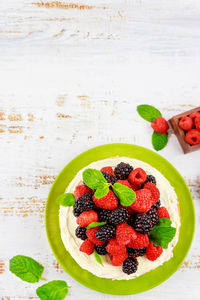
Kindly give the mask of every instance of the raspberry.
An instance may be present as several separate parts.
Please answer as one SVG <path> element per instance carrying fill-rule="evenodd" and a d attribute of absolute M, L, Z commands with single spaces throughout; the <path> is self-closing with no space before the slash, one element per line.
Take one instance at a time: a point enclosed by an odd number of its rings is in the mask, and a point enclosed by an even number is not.
<path fill-rule="evenodd" d="M 137 271 L 138 263 L 137 259 L 130 257 L 129 257 L 123 262 L 122 271 L 125 273 L 129 275 L 136 272 Z"/>
<path fill-rule="evenodd" d="M 75 231 L 75 233 L 76 237 L 81 238 L 79 239 L 83 240 L 87 239 L 86 230 L 86 229 L 87 228 L 78 226 Z"/>
<path fill-rule="evenodd" d="M 153 244 L 153 242 L 150 242 L 146 250 L 146 256 L 149 260 L 153 261 L 155 260 L 162 254 L 163 250 L 161 246 L 160 246 L 155 247 Z"/>
<path fill-rule="evenodd" d="M 168 131 L 169 127 L 168 123 L 165 119 L 161 117 L 157 117 L 151 124 L 151 126 L 154 130 L 155 131 L 159 133 L 165 134 Z"/>
<path fill-rule="evenodd" d="M 97 230 L 100 228 L 98 227 L 94 227 L 96 228 L 91 228 L 86 230 L 86 234 L 89 240 L 95 244 L 95 245 L 99 245 L 99 246 L 104 244 L 104 242 L 98 240 L 95 235 Z"/>
<path fill-rule="evenodd" d="M 159 200 L 160 196 L 160 191 L 158 189 L 153 183 L 149 182 L 145 184 L 144 187 L 145 189 L 149 189 L 150 190 L 152 195 L 151 200 L 151 205 L 153 205 Z"/>
<path fill-rule="evenodd" d="M 109 223 L 117 225 L 118 224 L 125 222 L 128 218 L 128 210 L 125 208 L 121 207 L 111 211 L 109 217 L 108 216 L 108 221 Z"/>
<path fill-rule="evenodd" d="M 153 226 L 154 226 L 158 223 L 159 217 L 157 211 L 155 207 L 152 207 L 147 213 L 146 211 L 146 215 L 150 217 L 150 224 L 153 230 Z"/>
<path fill-rule="evenodd" d="M 200 116 L 198 117 L 196 117 L 195 120 L 195 125 L 196 129 L 200 131 Z"/>
<path fill-rule="evenodd" d="M 101 222 L 107 222 L 109 218 L 109 216 L 111 212 L 111 210 L 102 209 L 98 211 L 98 215 L 100 223 Z"/>
<path fill-rule="evenodd" d="M 106 255 L 107 254 L 106 245 L 107 247 L 107 242 L 102 245 L 101 246 L 95 245 L 95 249 L 98 254 L 101 255 Z"/>
<path fill-rule="evenodd" d="M 141 168 L 136 168 L 135 170 L 131 171 L 131 173 L 129 175 L 128 179 L 131 184 L 139 185 L 145 182 L 147 178 L 146 172 Z"/>
<path fill-rule="evenodd" d="M 187 132 L 185 138 L 186 142 L 192 145 L 196 145 L 200 143 L 200 134 L 199 130 L 195 129 L 191 129 L 191 130 Z"/>
<path fill-rule="evenodd" d="M 126 186 L 130 188 L 135 191 L 139 189 L 138 186 L 135 185 L 130 183 L 128 180 L 117 180 L 118 183 L 122 183 L 121 184 Z"/>
<path fill-rule="evenodd" d="M 114 239 L 110 239 L 106 248 L 107 252 L 111 254 L 116 255 L 120 253 L 125 253 L 127 251 L 125 246 L 124 245 L 120 245 L 115 238 Z"/>
<path fill-rule="evenodd" d="M 98 222 L 98 217 L 97 212 L 96 212 L 92 210 L 88 210 L 90 211 L 85 211 L 80 214 L 76 221 L 78 225 L 80 225 L 82 227 L 87 227 L 90 223 L 94 222 Z"/>
<path fill-rule="evenodd" d="M 84 211 L 90 210 L 94 208 L 94 202 L 92 201 L 92 197 L 90 193 L 86 193 L 82 195 L 78 198 L 77 199 L 74 204 L 73 209 L 73 213 L 75 217 L 77 217 Z"/>
<path fill-rule="evenodd" d="M 123 264 L 124 261 L 128 258 L 128 254 L 127 251 L 124 253 L 120 253 L 116 255 L 109 254 L 110 260 L 111 260 L 111 264 L 115 266 L 119 266 Z"/>
<path fill-rule="evenodd" d="M 88 239 L 87 239 L 81 244 L 80 249 L 80 251 L 85 253 L 89 255 L 91 255 L 93 252 L 94 248 L 94 244 Z"/>
<path fill-rule="evenodd" d="M 99 199 L 95 198 L 94 194 L 93 196 L 93 200 L 96 205 L 101 208 L 110 210 L 114 209 L 118 207 L 118 199 L 115 195 L 110 189 L 108 193 L 105 197 Z"/>
<path fill-rule="evenodd" d="M 179 127 L 183 128 L 182 129 L 187 131 L 192 129 L 193 125 L 193 121 L 192 118 L 185 116 L 186 117 L 182 117 L 179 122 Z"/>
<path fill-rule="evenodd" d="M 200 112 L 195 112 L 189 115 L 189 117 L 193 119 L 197 117 L 200 117 Z"/>
<path fill-rule="evenodd" d="M 150 190 L 145 188 L 143 189 L 139 189 L 141 190 L 136 191 L 136 199 L 131 206 L 131 208 L 140 213 L 148 211 L 151 207 L 152 203 L 152 194 Z"/>
<path fill-rule="evenodd" d="M 134 229 L 129 225 L 125 223 L 123 223 L 118 225 L 117 224 L 116 234 L 116 238 L 117 242 L 121 245 L 126 245 L 132 241 L 136 239 L 137 235 Z"/>
<path fill-rule="evenodd" d="M 103 172 L 102 171 L 107 173 L 107 175 L 108 173 L 111 178 L 113 175 L 113 171 L 112 167 L 108 166 L 109 167 L 104 167 L 99 171 Z"/>
<path fill-rule="evenodd" d="M 92 193 L 91 189 L 85 185 L 84 184 L 76 186 L 74 193 L 75 199 L 79 198 L 81 196 L 86 193 Z"/>
<path fill-rule="evenodd" d="M 137 238 L 133 241 L 132 241 L 128 244 L 127 245 L 128 247 L 133 248 L 143 248 L 148 246 L 149 242 L 149 240 L 147 234 L 135 233 L 137 234 Z"/>
<path fill-rule="evenodd" d="M 157 211 L 159 218 L 169 218 L 170 219 L 169 213 L 168 212 L 166 208 L 164 207 L 159 207 Z"/>
<path fill-rule="evenodd" d="M 152 226 L 150 216 L 146 215 L 148 214 L 142 213 L 144 214 L 137 214 L 134 221 L 133 226 L 133 227 L 136 231 L 141 233 L 144 234 L 148 233 L 152 230 Z"/>
<path fill-rule="evenodd" d="M 161 201 L 159 200 L 151 207 L 157 209 L 160 207 L 161 203 Z"/>
<path fill-rule="evenodd" d="M 156 184 L 156 180 L 154 176 L 152 175 L 147 175 L 147 179 L 146 179 L 145 183 L 150 182 L 154 184 L 155 186 Z"/>
<path fill-rule="evenodd" d="M 122 162 L 120 163 L 116 166 L 114 171 L 115 175 L 117 178 L 122 180 L 127 179 L 130 173 L 133 169 L 133 167 L 126 163 Z"/>
<path fill-rule="evenodd" d="M 141 256 L 142 256 L 146 253 L 146 249 L 145 247 L 143 248 L 136 249 L 127 247 L 127 249 L 129 257 L 131 257 L 135 258 Z"/>
<path fill-rule="evenodd" d="M 95 235 L 98 240 L 102 241 L 106 241 L 114 237 L 115 236 L 115 232 L 116 230 L 115 226 L 106 224 L 106 225 L 101 226 L 97 231 Z"/>

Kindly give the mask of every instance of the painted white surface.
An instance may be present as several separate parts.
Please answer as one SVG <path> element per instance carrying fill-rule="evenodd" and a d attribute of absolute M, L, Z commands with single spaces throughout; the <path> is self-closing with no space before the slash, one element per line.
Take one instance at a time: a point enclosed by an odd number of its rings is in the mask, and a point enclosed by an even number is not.
<path fill-rule="evenodd" d="M 50 280 L 64 278 L 72 287 L 67 298 L 75 300 L 80 300 L 105 299 L 122 299 L 121 296 L 106 295 L 90 290 L 76 282 L 58 266 L 47 242 L 44 225 L 44 211 L 46 199 L 50 188 L 56 176 L 69 161 L 83 151 L 100 144 L 116 142 L 134 143 L 152 149 L 149 125 L 138 116 L 135 109 L 136 105 L 144 103 L 155 104 L 162 112 L 165 118 L 169 118 L 178 113 L 200 105 L 199 97 L 200 93 L 200 2 L 195 0 L 143 1 L 115 0 L 117 1 L 88 0 L 86 9 L 80 9 L 81 1 L 76 1 L 76 6 L 69 6 L 69 2 L 51 3 L 51 8 L 35 4 L 30 0 L 0 0 L 0 156 L 0 167 L 1 171 L 0 184 L 0 241 L 0 299 L 36 299 L 35 290 L 41 283 L 32 285 L 19 280 L 8 271 L 8 259 L 17 254 L 31 255 L 45 266 L 45 276 Z M 160 286 L 142 294 L 122 297 L 123 299 L 150 300 L 158 299 L 195 300 L 199 299 L 200 261 L 200 206 L 199 202 L 200 190 L 200 151 L 184 155 L 174 135 L 170 139 L 168 146 L 160 153 L 172 163 L 185 178 L 193 195 L 197 217 L 196 233 L 192 247 L 184 263 L 172 277 Z"/>

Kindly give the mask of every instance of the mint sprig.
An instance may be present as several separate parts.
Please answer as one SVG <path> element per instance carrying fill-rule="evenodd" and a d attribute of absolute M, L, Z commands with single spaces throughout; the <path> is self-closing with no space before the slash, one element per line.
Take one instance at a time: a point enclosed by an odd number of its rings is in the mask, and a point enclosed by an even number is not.
<path fill-rule="evenodd" d="M 97 262 L 103 266 L 103 264 L 101 258 L 95 249 L 94 250 L 94 255 Z"/>
<path fill-rule="evenodd" d="M 137 110 L 140 116 L 145 120 L 149 122 L 150 122 L 154 121 L 157 117 L 162 116 L 161 112 L 153 106 L 149 105 L 139 105 L 138 107 L 137 105 Z"/>
<path fill-rule="evenodd" d="M 149 236 L 149 240 L 152 241 L 155 246 L 160 246 L 165 249 L 169 248 L 168 247 L 168 244 L 172 241 L 174 237 L 176 232 L 176 228 L 172 227 L 171 224 L 172 222 L 167 218 L 160 218 L 158 224 L 154 226 L 152 231 L 150 232 Z"/>
<path fill-rule="evenodd" d="M 159 133 L 154 131 L 152 135 L 152 144 L 155 150 L 157 151 L 161 150 L 167 145 L 168 141 L 168 133 L 163 134 L 161 133 Z"/>
<path fill-rule="evenodd" d="M 37 288 L 36 293 L 38 297 L 42 300 L 63 300 L 66 296 L 68 292 L 69 287 L 65 281 L 59 280 L 53 280 Z"/>
<path fill-rule="evenodd" d="M 124 206 L 128 206 L 132 205 L 136 198 L 136 194 L 133 190 L 126 186 L 120 183 L 117 183 L 116 181 L 112 187 L 115 194 L 119 199 L 120 200 L 120 204 Z"/>
<path fill-rule="evenodd" d="M 96 227 L 105 225 L 107 222 L 93 222 L 89 224 L 86 228 L 88 229 Z"/>
<path fill-rule="evenodd" d="M 56 200 L 56 203 L 60 205 L 65 207 L 72 206 L 74 205 L 75 201 L 75 199 L 74 194 L 70 193 L 65 193 L 61 194 Z"/>

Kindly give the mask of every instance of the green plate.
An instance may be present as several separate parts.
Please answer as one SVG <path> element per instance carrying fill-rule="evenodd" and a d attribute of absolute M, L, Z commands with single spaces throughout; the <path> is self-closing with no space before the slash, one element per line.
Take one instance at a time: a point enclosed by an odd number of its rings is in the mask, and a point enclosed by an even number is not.
<path fill-rule="evenodd" d="M 76 280 L 82 284 L 92 289 L 103 293 L 119 295 L 124 295 L 142 292 L 152 288 L 163 282 L 168 278 L 176 271 L 183 261 L 190 247 L 193 238 L 195 223 L 195 216 L 193 202 L 190 192 L 183 178 L 173 166 L 165 159 L 156 153 L 145 148 L 134 145 L 120 144 L 109 144 L 93 148 L 81 154 L 71 161 L 61 172 L 56 179 L 50 191 L 46 206 L 46 229 L 49 242 L 53 252 L 58 261 L 65 271 L 69 274 Z M 168 261 L 161 266 L 135 279 L 127 280 L 113 280 L 100 278 L 81 268 L 70 255 L 66 250 L 62 242 L 59 227 L 59 207 L 55 201 L 58 196 L 65 191 L 67 186 L 80 169 L 95 161 L 111 157 L 114 156 L 125 156 L 141 160 L 151 165 L 162 173 L 168 180 L 175 189 L 180 204 L 181 224 L 179 240 L 174 250 L 174 256 Z"/>

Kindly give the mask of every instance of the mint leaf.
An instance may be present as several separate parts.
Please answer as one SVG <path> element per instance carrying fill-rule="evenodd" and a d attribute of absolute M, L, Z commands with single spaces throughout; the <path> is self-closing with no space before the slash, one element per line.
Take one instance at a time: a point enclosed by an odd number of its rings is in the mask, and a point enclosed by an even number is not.
<path fill-rule="evenodd" d="M 152 241 L 155 246 L 160 246 L 165 249 L 169 248 L 168 247 L 168 244 L 172 241 L 174 237 L 177 229 L 171 226 L 171 221 L 167 218 L 160 218 L 158 224 L 154 226 L 152 231 L 150 232 L 149 236 L 149 240 Z"/>
<path fill-rule="evenodd" d="M 25 281 L 32 283 L 38 282 L 40 280 L 38 279 L 43 279 L 41 276 L 43 272 L 44 268 L 43 266 L 33 259 L 29 257 L 21 255 L 17 255 L 10 259 L 9 266 L 9 270 L 18 277 Z"/>
<path fill-rule="evenodd" d="M 99 185 L 103 183 L 108 184 L 106 180 L 101 172 L 95 169 L 85 169 L 83 173 L 83 180 L 86 185 L 90 188 L 92 189 L 96 189 L 100 186 Z"/>
<path fill-rule="evenodd" d="M 36 293 L 38 297 L 42 300 L 63 300 L 66 296 L 68 292 L 68 289 L 69 287 L 65 281 L 59 280 L 53 280 L 37 288 Z"/>
<path fill-rule="evenodd" d="M 74 194 L 70 193 L 65 193 L 61 194 L 56 200 L 56 203 L 65 207 L 72 206 L 74 205 L 75 201 L 75 199 Z"/>
<path fill-rule="evenodd" d="M 160 111 L 153 106 L 149 105 L 139 105 L 138 107 L 137 105 L 137 110 L 140 116 L 147 121 L 150 122 L 154 121 L 157 117 L 162 116 Z"/>
<path fill-rule="evenodd" d="M 94 193 L 95 198 L 99 199 L 104 197 L 108 194 L 109 190 L 109 187 L 107 183 L 101 183 L 103 184 L 99 184 L 97 190 L 96 188 L 95 195 Z"/>
<path fill-rule="evenodd" d="M 88 229 L 100 226 L 107 224 L 106 222 L 93 222 L 89 224 L 86 228 Z"/>
<path fill-rule="evenodd" d="M 103 264 L 101 258 L 98 253 L 97 253 L 95 249 L 94 250 L 94 255 L 97 262 L 103 266 Z"/>
<path fill-rule="evenodd" d="M 158 151 L 162 149 L 167 145 L 168 141 L 168 133 L 162 134 L 163 133 L 158 133 L 154 131 L 152 135 L 152 143 L 155 150 Z"/>
<path fill-rule="evenodd" d="M 135 200 L 136 196 L 136 194 L 133 190 L 126 186 L 119 183 L 115 183 L 113 186 L 113 190 L 115 194 L 119 199 L 120 200 L 120 204 L 124 206 L 128 206 L 132 205 Z"/>

